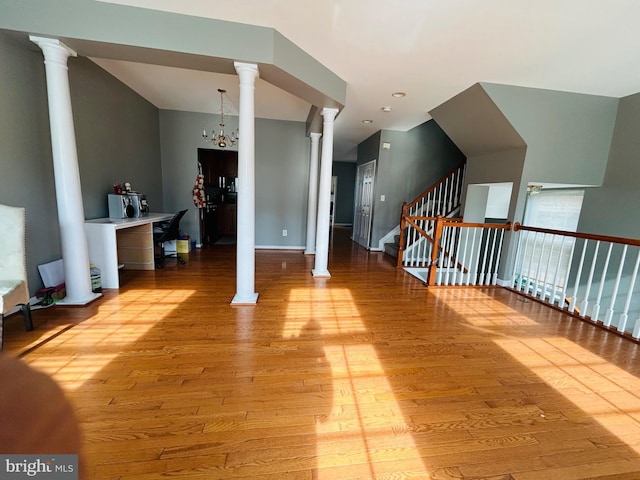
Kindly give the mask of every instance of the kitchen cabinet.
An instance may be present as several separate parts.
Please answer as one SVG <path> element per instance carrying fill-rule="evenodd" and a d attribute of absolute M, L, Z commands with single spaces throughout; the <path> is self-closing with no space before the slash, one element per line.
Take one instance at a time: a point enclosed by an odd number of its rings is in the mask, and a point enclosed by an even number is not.
<path fill-rule="evenodd" d="M 227 203 L 219 205 L 218 218 L 218 224 L 219 232 L 223 235 L 236 235 L 237 227 L 237 211 L 236 204 L 225 204 Z"/>
<path fill-rule="evenodd" d="M 223 177 L 234 178 L 238 176 L 237 153 L 235 152 L 224 152 L 227 153 L 233 153 L 236 155 L 224 155 L 220 160 L 220 171 L 219 175 Z"/>

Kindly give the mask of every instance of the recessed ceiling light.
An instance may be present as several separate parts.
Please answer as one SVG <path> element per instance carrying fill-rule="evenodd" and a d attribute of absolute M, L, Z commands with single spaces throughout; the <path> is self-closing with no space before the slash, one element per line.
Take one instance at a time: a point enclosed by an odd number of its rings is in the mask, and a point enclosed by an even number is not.
<path fill-rule="evenodd" d="M 404 92 L 394 92 L 393 94 L 392 92 L 392 97 L 397 98 L 401 98 L 406 96 L 406 93 Z"/>
<path fill-rule="evenodd" d="M 363 120 L 362 119 L 362 123 L 366 124 L 370 124 L 373 123 L 373 120 L 367 119 Z"/>
<path fill-rule="evenodd" d="M 385 106 L 380 109 L 384 112 L 391 112 L 392 110 L 393 109 L 389 106 Z"/>

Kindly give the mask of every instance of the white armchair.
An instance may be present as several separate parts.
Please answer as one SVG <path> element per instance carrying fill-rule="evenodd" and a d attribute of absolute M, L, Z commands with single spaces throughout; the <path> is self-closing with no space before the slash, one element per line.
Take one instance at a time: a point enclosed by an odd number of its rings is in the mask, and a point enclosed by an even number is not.
<path fill-rule="evenodd" d="M 21 306 L 26 330 L 30 332 L 33 328 L 29 303 L 29 292 L 26 271 L 25 238 L 25 208 L 0 205 L 0 351 L 2 347 L 2 338 L 4 315 L 17 306 Z"/>

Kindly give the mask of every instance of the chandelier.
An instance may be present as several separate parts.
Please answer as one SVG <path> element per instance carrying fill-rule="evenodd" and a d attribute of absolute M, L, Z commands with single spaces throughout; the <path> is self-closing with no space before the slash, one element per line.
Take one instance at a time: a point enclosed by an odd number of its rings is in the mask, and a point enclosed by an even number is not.
<path fill-rule="evenodd" d="M 225 128 L 224 117 L 224 108 L 223 97 L 226 93 L 226 90 L 222 89 L 218 89 L 221 99 L 220 118 L 220 131 L 216 134 L 215 130 L 212 129 L 210 137 L 207 133 L 206 129 L 203 128 L 202 135 L 206 142 L 211 142 L 221 148 L 234 145 L 238 142 L 239 136 L 238 129 L 237 129 L 229 135 L 225 133 L 224 128 Z"/>

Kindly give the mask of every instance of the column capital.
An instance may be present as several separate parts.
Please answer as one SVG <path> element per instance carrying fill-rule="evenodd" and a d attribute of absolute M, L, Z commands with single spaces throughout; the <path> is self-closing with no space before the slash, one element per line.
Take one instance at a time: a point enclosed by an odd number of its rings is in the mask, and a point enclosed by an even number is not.
<path fill-rule="evenodd" d="M 325 121 L 333 121 L 338 113 L 340 111 L 336 108 L 323 108 L 321 112 L 321 114 L 324 118 Z"/>
<path fill-rule="evenodd" d="M 44 54 L 45 60 L 60 63 L 66 66 L 67 60 L 69 56 L 76 57 L 77 53 L 59 40 L 58 39 L 42 37 L 31 35 L 30 34 L 29 39 L 40 47 Z"/>
<path fill-rule="evenodd" d="M 317 143 L 322 135 L 321 133 L 312 132 L 311 134 L 310 132 L 310 136 L 312 143 Z"/>
<path fill-rule="evenodd" d="M 259 77 L 259 70 L 257 65 L 248 63 L 238 62 L 234 62 L 234 67 L 237 73 L 241 80 L 245 79 L 253 82 L 257 78 Z"/>

